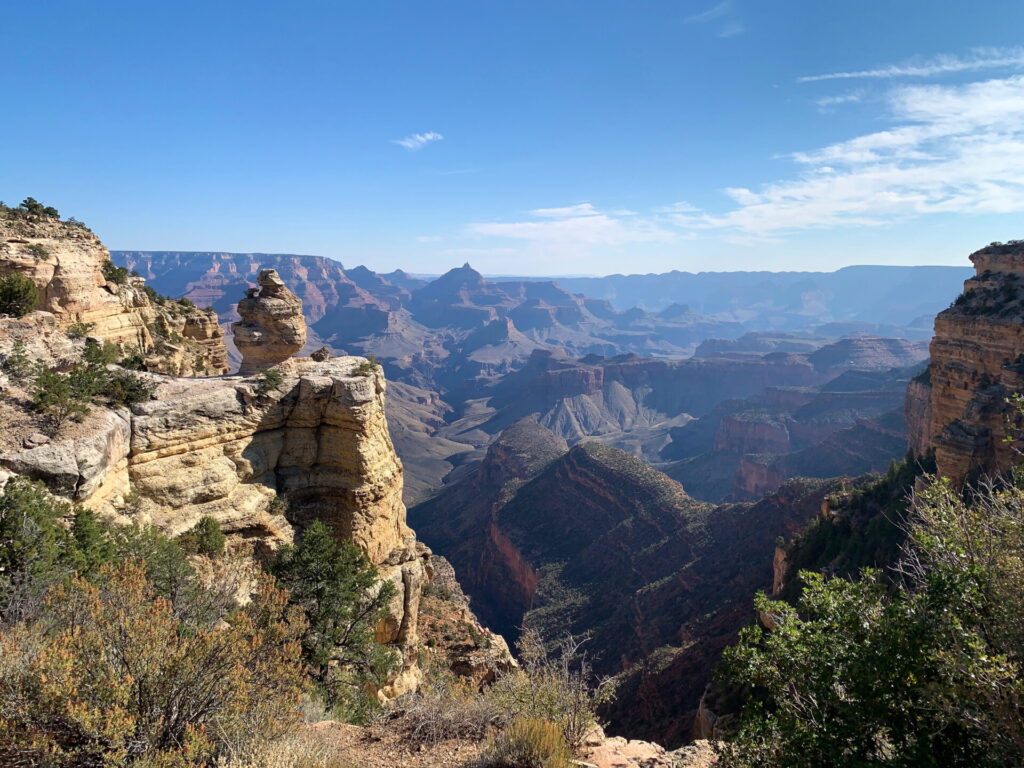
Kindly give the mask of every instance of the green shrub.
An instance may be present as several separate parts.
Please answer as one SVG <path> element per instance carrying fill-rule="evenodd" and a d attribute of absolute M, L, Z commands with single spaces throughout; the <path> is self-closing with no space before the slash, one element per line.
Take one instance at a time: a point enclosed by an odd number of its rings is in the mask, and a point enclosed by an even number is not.
<path fill-rule="evenodd" d="M 129 275 L 128 270 L 124 268 L 116 266 L 108 260 L 102 264 L 101 269 L 103 276 L 106 281 L 120 285 L 127 283 Z"/>
<path fill-rule="evenodd" d="M 380 366 L 379 359 L 373 354 L 367 356 L 367 360 L 357 366 L 354 371 L 355 375 L 366 376 L 373 375 Z"/>
<path fill-rule="evenodd" d="M 94 330 L 95 324 L 90 322 L 83 322 L 79 321 L 74 323 L 69 326 L 66 332 L 72 338 L 82 338 L 87 336 Z"/>
<path fill-rule="evenodd" d="M 4 356 L 0 363 L 0 370 L 16 378 L 24 378 L 29 376 L 33 370 L 33 365 L 26 352 L 24 342 L 18 339 L 13 342 L 11 351 Z"/>
<path fill-rule="evenodd" d="M 393 653 L 375 641 L 375 629 L 388 613 L 388 606 L 396 592 L 391 582 L 380 582 L 377 572 L 357 545 L 347 541 L 339 542 L 323 522 L 317 521 L 304 530 L 297 546 L 282 547 L 270 570 L 289 592 L 291 601 L 304 610 L 308 620 L 308 628 L 302 639 L 303 650 L 320 694 L 329 708 L 351 722 L 363 722 L 378 705 L 370 689 L 383 684 L 398 662 Z"/>
<path fill-rule="evenodd" d="M 910 765 L 1018 766 L 1024 734 L 1024 490 L 1011 486 L 999 490 L 988 488 L 966 500 L 946 483 L 939 482 L 920 495 L 907 527 L 907 542 L 897 585 L 889 582 L 876 571 L 867 571 L 855 582 L 803 572 L 805 586 L 796 606 L 758 596 L 756 608 L 771 619 L 771 632 L 754 625 L 744 630 L 737 645 L 726 652 L 724 669 L 732 684 L 749 691 L 739 727 L 722 760 L 725 767 Z"/>
<path fill-rule="evenodd" d="M 39 290 L 31 279 L 18 273 L 11 273 L 0 277 L 0 313 L 17 317 L 22 317 L 33 311 L 39 303 Z"/>
<path fill-rule="evenodd" d="M 199 554 L 210 557 L 219 557 L 225 552 L 226 536 L 222 531 L 217 520 L 209 516 L 204 516 L 188 531 L 180 536 L 178 540 L 181 547 L 187 552 L 193 554 Z"/>
<path fill-rule="evenodd" d="M 44 484 L 19 476 L 9 480 L 0 496 L 0 616 L 0 625 L 17 621 L 35 613 L 39 599 L 48 586 L 72 570 L 76 555 L 75 542 L 62 522 L 73 515 L 71 505 L 54 499 L 46 490 Z"/>
<path fill-rule="evenodd" d="M 114 405 L 132 405 L 149 400 L 157 388 L 157 384 L 147 380 L 133 372 L 125 370 L 114 370 L 107 374 L 105 390 L 105 397 Z"/>
<path fill-rule="evenodd" d="M 120 356 L 120 351 L 116 345 L 108 341 L 98 342 L 92 339 L 88 339 L 83 350 L 83 361 L 94 366 L 106 366 L 116 363 Z"/>
<path fill-rule="evenodd" d="M 142 289 L 152 303 L 163 306 L 166 303 L 167 299 L 158 293 L 150 285 L 143 285 Z"/>
<path fill-rule="evenodd" d="M 283 383 L 284 377 L 280 371 L 273 369 L 268 369 L 259 373 L 257 377 L 259 391 L 266 392 L 279 389 Z"/>
<path fill-rule="evenodd" d="M 548 721 L 537 719 L 518 718 L 488 744 L 478 764 L 482 768 L 572 768 L 572 756 L 557 725 Z"/>
<path fill-rule="evenodd" d="M 130 351 L 122 357 L 117 363 L 121 367 L 129 370 L 144 371 L 148 371 L 144 356 L 138 348 Z"/>
<path fill-rule="evenodd" d="M 38 219 L 46 217 L 55 218 L 59 218 L 59 213 L 57 209 L 51 206 L 45 206 L 31 197 L 26 197 L 15 211 L 26 218 L 34 219 Z"/>
<path fill-rule="evenodd" d="M 35 243 L 28 246 L 27 250 L 32 254 L 37 261 L 44 260 L 49 260 L 50 254 L 46 247 L 39 243 Z"/>
<path fill-rule="evenodd" d="M 53 434 L 57 433 L 67 422 L 81 420 L 89 411 L 89 397 L 91 393 L 83 393 L 81 385 L 74 380 L 70 374 L 65 374 L 41 367 L 35 375 L 31 397 L 33 408 L 42 415 L 48 430 Z"/>

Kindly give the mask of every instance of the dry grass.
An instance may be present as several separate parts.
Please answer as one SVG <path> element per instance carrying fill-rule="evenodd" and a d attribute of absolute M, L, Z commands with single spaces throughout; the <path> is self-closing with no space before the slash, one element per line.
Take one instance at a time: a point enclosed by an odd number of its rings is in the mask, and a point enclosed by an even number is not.
<path fill-rule="evenodd" d="M 489 743 L 477 764 L 481 768 L 570 768 L 572 764 L 572 755 L 558 725 L 547 720 L 519 718 L 513 721 L 511 725 Z"/>
<path fill-rule="evenodd" d="M 503 713 L 491 698 L 480 694 L 472 685 L 449 674 L 438 673 L 430 677 L 420 692 L 402 697 L 396 703 L 393 710 L 393 721 L 413 742 L 431 744 L 450 739 L 482 740 L 492 728 L 502 724 Z"/>
<path fill-rule="evenodd" d="M 265 745 L 257 754 L 243 761 L 237 761 L 226 764 L 223 768 L 356 768 L 356 764 L 347 754 L 347 750 L 323 739 L 318 731 L 303 729 L 296 733 Z"/>

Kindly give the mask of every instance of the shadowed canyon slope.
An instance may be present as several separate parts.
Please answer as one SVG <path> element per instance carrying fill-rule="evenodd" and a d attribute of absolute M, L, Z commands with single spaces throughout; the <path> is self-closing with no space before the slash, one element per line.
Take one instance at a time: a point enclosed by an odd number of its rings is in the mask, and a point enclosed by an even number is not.
<path fill-rule="evenodd" d="M 690 498 L 678 483 L 618 449 L 590 442 L 568 449 L 563 440 L 530 419 L 511 425 L 489 448 L 485 461 L 466 477 L 410 511 L 410 520 L 429 545 L 445 553 L 485 622 L 512 637 L 524 621 L 552 638 L 567 631 L 591 636 L 587 646 L 602 673 L 627 673 L 620 698 L 607 712 L 614 727 L 680 744 L 688 738 L 703 689 L 722 649 L 751 617 L 752 593 L 771 584 L 771 561 L 776 537 L 791 534 L 816 514 L 827 482 L 796 484 L 761 502 L 716 507 Z M 633 674 L 652 655 L 671 658 L 675 668 L 685 669 L 653 697 Z M 657 698 L 672 717 L 664 713 L 643 730 L 631 712 Z"/>

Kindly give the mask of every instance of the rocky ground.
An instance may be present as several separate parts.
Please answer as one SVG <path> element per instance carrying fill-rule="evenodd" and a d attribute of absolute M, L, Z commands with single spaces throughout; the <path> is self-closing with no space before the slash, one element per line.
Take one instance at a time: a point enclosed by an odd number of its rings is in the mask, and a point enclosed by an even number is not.
<path fill-rule="evenodd" d="M 359 727 L 331 721 L 325 721 L 305 726 L 293 743 L 297 755 L 305 751 L 333 760 L 338 768 L 470 768 L 476 764 L 484 748 L 484 742 L 452 739 L 432 744 L 420 744 L 406 738 L 404 734 L 386 725 Z M 710 742 L 702 741 L 673 752 L 667 752 L 656 744 L 619 738 L 607 738 L 598 728 L 588 740 L 576 765 L 580 768 L 710 768 L 716 764 L 716 758 Z"/>

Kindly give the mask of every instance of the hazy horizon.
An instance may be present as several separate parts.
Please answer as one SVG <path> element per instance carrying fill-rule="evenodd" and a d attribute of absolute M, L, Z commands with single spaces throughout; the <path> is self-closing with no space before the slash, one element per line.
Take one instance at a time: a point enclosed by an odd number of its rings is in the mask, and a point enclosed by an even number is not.
<path fill-rule="evenodd" d="M 361 262 L 351 261 L 346 262 L 335 256 L 307 253 L 296 253 L 288 251 L 274 252 L 264 250 L 242 251 L 230 251 L 222 249 L 146 249 L 130 248 L 122 249 L 110 248 L 110 252 L 119 254 L 134 253 L 194 253 L 211 254 L 285 256 L 324 258 L 339 263 L 346 269 L 364 266 L 382 275 L 400 270 L 415 278 L 435 279 L 452 270 L 467 265 L 479 272 L 485 279 L 567 279 L 604 278 L 616 276 L 642 276 L 663 274 L 674 271 L 696 274 L 704 273 L 715 274 L 736 272 L 801 273 L 832 273 L 847 269 L 861 267 L 880 267 L 903 268 L 920 267 L 929 268 L 974 269 L 966 259 L 964 264 L 892 264 L 862 263 L 846 264 L 830 269 L 702 269 L 698 270 L 668 269 L 658 272 L 642 272 L 624 271 L 600 273 L 560 273 L 552 274 L 517 272 L 488 272 L 480 269 L 471 262 L 453 263 L 448 267 L 438 271 L 426 272 L 407 269 L 401 265 L 379 268 L 373 268 Z"/>

